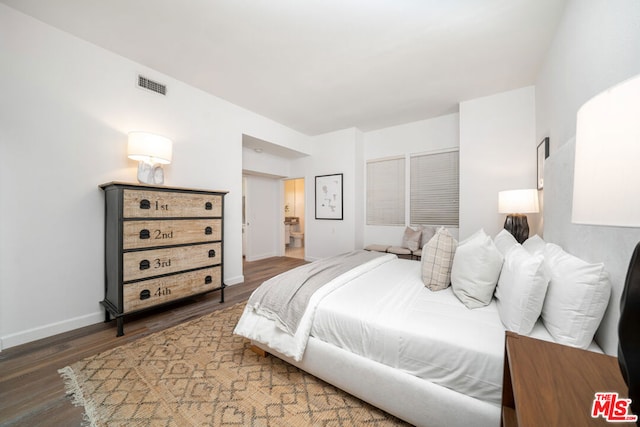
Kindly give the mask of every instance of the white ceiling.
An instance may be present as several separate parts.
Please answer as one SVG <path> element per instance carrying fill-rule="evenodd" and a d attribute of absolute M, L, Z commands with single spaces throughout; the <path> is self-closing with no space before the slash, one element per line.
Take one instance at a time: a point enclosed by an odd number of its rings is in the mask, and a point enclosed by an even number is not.
<path fill-rule="evenodd" d="M 353 127 L 366 131 L 428 118 L 458 111 L 458 102 L 533 84 L 564 8 L 565 0 L 188 0 L 0 0 L 5 4 L 79 37 L 309 135 Z"/>

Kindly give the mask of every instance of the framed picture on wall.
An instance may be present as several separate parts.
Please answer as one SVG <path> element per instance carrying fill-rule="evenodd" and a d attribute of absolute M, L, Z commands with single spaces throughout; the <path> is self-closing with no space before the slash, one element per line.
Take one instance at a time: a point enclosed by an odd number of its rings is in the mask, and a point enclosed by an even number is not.
<path fill-rule="evenodd" d="M 549 137 L 546 137 L 538 144 L 537 149 L 537 189 L 539 190 L 543 189 L 544 185 L 544 166 L 546 158 L 548 158 L 549 154 Z"/>
<path fill-rule="evenodd" d="M 315 219 L 343 220 L 343 174 L 339 174 L 316 176 L 315 179 Z"/>

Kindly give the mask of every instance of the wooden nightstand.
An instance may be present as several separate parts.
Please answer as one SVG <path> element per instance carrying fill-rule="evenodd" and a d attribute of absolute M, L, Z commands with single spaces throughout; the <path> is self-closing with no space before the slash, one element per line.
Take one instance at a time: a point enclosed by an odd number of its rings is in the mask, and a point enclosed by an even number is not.
<path fill-rule="evenodd" d="M 507 332 L 506 334 L 502 405 L 502 426 L 564 426 L 612 425 L 603 417 L 592 418 L 591 413 L 596 392 L 617 392 L 620 399 L 627 398 L 627 388 L 619 369 L 617 358 Z M 613 425 L 635 425 L 635 423 L 618 422 Z"/>

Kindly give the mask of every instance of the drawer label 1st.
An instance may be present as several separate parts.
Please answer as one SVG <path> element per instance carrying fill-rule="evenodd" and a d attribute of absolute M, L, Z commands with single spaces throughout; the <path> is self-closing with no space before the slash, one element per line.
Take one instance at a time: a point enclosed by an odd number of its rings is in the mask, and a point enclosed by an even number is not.
<path fill-rule="evenodd" d="M 174 217 L 218 217 L 222 216 L 222 194 L 205 194 L 185 192 L 187 193 L 147 190 L 137 190 L 126 189 L 124 192 L 124 204 L 123 213 L 125 218 L 151 218 Z"/>

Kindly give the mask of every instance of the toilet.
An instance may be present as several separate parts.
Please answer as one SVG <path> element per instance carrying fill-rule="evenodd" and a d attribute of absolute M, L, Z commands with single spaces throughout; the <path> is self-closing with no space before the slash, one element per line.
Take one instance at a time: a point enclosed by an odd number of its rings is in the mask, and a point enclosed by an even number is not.
<path fill-rule="evenodd" d="M 290 235 L 293 239 L 293 247 L 298 248 L 302 247 L 303 245 L 304 232 L 291 232 Z"/>

